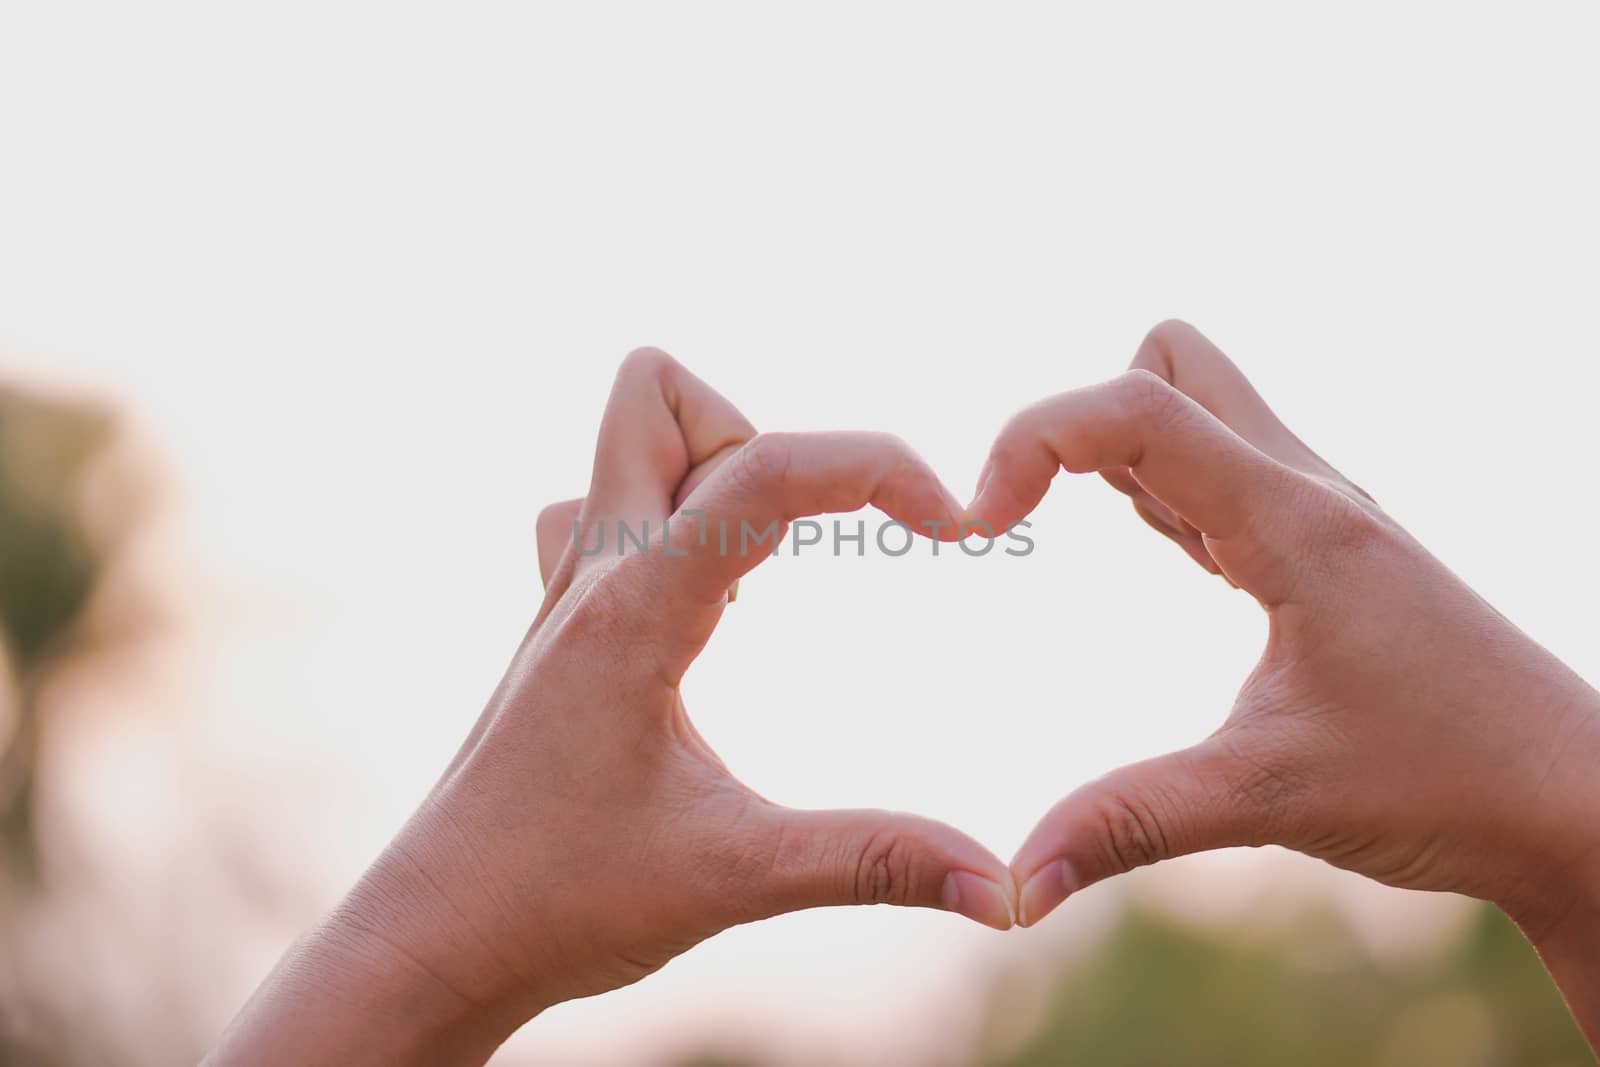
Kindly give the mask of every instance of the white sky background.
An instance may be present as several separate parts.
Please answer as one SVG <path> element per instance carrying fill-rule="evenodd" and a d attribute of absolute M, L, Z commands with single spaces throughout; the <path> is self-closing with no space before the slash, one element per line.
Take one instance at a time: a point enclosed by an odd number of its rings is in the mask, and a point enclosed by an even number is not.
<path fill-rule="evenodd" d="M 1034 398 L 1115 375 L 1156 320 L 1188 317 L 1231 353 L 1295 430 L 1372 493 L 1501 609 L 1592 679 L 1600 678 L 1594 490 L 1600 77 L 1594 4 L 1255 6 L 810 5 L 784 15 L 759 5 L 50 4 L 0 4 L 0 356 L 7 376 L 83 387 L 126 405 L 173 465 L 181 492 L 166 551 L 195 606 L 186 657 L 141 732 L 123 730 L 77 784 L 107 839 L 141 841 L 121 892 L 157 892 L 149 869 L 181 864 L 195 804 L 280 833 L 269 856 L 308 898 L 280 927 L 190 929 L 189 990 L 206 1027 L 219 1026 L 295 929 L 335 897 L 416 802 L 478 712 L 539 599 L 533 523 L 541 505 L 584 490 L 593 436 L 616 361 L 640 343 L 666 347 L 767 429 L 876 428 L 904 435 L 965 498 L 998 426 Z M 732 766 L 764 793 L 791 804 L 896 806 L 951 820 L 1007 857 L 1050 802 L 1104 769 L 1196 740 L 1217 724 L 1261 646 L 1260 612 L 1145 528 L 1099 479 L 1062 478 L 1036 516 L 1031 558 L 787 559 L 758 570 L 685 687 L 695 721 Z M 538 1019 L 514 1047 L 599 1064 L 727 1020 L 795 1051 L 895 1048 L 937 1002 L 954 1021 L 986 955 L 1041 956 L 1099 907 L 1085 898 L 1039 931 L 996 936 L 940 914 L 828 911 L 729 932 L 638 987 Z M 1177 866 L 1186 893 L 1246 894 L 1262 861 L 1235 855 Z M 1269 864 L 1271 884 L 1303 885 L 1315 865 Z M 141 983 L 101 978 L 137 1021 Z M 125 930 L 95 939 L 110 969 Z M 1416 907 L 1385 891 L 1380 912 Z M 264 787 L 229 801 L 231 781 Z"/>

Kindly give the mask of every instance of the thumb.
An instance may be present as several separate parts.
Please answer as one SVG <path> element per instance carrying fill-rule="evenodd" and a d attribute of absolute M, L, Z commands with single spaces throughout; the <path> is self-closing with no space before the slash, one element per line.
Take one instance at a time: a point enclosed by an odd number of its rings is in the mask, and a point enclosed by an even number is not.
<path fill-rule="evenodd" d="M 1213 739 L 1194 747 L 1121 768 L 1070 793 L 1039 822 L 1013 860 L 1012 869 L 1019 892 L 1018 923 L 1023 926 L 1034 925 L 1074 892 L 1104 879 L 1171 858 L 1211 849 L 1268 843 L 1266 812 L 1249 798 L 1238 756 L 1226 745 Z"/>
<path fill-rule="evenodd" d="M 767 817 L 776 825 L 760 828 L 765 840 L 773 843 L 769 880 L 759 898 L 760 918 L 807 908 L 841 905 L 887 904 L 953 911 L 995 929 L 1005 930 L 1015 925 L 1016 886 L 1006 865 L 972 838 L 945 824 L 915 815 L 873 810 L 804 811 L 774 807 Z"/>

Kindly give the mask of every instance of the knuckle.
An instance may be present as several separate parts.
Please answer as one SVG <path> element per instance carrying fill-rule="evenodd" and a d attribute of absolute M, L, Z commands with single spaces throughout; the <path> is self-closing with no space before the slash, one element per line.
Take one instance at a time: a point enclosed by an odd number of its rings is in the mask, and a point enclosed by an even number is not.
<path fill-rule="evenodd" d="M 569 591 L 571 606 L 560 627 L 560 636 L 573 641 L 586 642 L 598 636 L 611 632 L 618 618 L 626 614 L 629 602 L 613 579 L 614 567 L 588 573 L 579 586 Z"/>
<path fill-rule="evenodd" d="M 872 432 L 869 436 L 869 441 L 876 447 L 901 459 L 911 459 L 915 457 L 915 451 L 906 439 L 896 434 L 887 432 Z"/>
<path fill-rule="evenodd" d="M 1310 777 L 1308 769 L 1317 766 L 1314 759 L 1301 760 L 1297 754 L 1301 746 L 1269 733 L 1263 737 L 1258 730 L 1225 729 L 1213 739 L 1223 767 L 1217 774 L 1223 802 L 1235 810 L 1249 813 L 1249 824 L 1255 828 L 1253 844 L 1270 843 L 1294 822 L 1308 792 Z"/>
<path fill-rule="evenodd" d="M 1279 768 L 1264 762 L 1253 762 L 1240 769 L 1227 785 L 1233 800 L 1247 810 L 1258 813 L 1265 819 L 1275 819 L 1282 815 L 1299 794 L 1298 780 Z"/>
<path fill-rule="evenodd" d="M 1007 419 L 992 441 L 986 462 L 991 469 L 1009 466 L 1014 462 L 1018 449 L 1018 441 L 1031 430 L 1027 412 L 1018 412 Z"/>
<path fill-rule="evenodd" d="M 548 654 L 571 663 L 587 664 L 589 669 L 620 677 L 641 677 L 652 671 L 661 672 L 658 616 L 662 593 L 653 570 L 654 559 L 643 555 L 633 555 L 580 574 L 567 592 L 560 614 L 551 617 L 539 634 Z"/>
<path fill-rule="evenodd" d="M 572 606 L 561 628 L 569 637 L 584 640 L 603 635 L 613 638 L 625 624 L 632 620 L 649 616 L 651 612 L 642 609 L 655 600 L 651 581 L 654 558 L 646 554 L 630 553 L 624 557 L 608 560 L 581 573 L 568 593 Z"/>
<path fill-rule="evenodd" d="M 1187 403 L 1186 399 L 1168 380 L 1145 368 L 1136 368 L 1126 372 L 1117 381 L 1124 400 L 1133 414 L 1143 421 L 1165 423 L 1175 418 Z"/>
<path fill-rule="evenodd" d="M 1167 838 L 1161 819 L 1147 799 L 1130 791 L 1112 790 L 1103 797 L 1097 814 L 1101 828 L 1100 838 L 1107 863 L 1117 869 L 1126 871 L 1156 863 L 1170 856 Z"/>
<path fill-rule="evenodd" d="M 1221 368 L 1231 366 L 1231 361 L 1194 326 L 1183 320 L 1168 319 L 1159 323 L 1148 332 L 1134 359 L 1133 366 L 1152 370 L 1181 389 L 1183 381 L 1198 371 L 1201 381 L 1214 377 Z"/>
<path fill-rule="evenodd" d="M 895 481 L 915 475 L 923 465 L 920 456 L 907 440 L 896 434 L 884 432 L 874 432 L 870 439 L 873 447 L 882 453 L 885 461 L 883 469 L 886 473 L 886 480 Z"/>
<path fill-rule="evenodd" d="M 782 481 L 787 475 L 792 457 L 792 447 L 788 435 L 777 433 L 761 433 L 753 437 L 735 452 L 728 461 L 731 475 L 748 488 Z"/>
<path fill-rule="evenodd" d="M 662 377 L 677 366 L 676 361 L 662 349 L 652 346 L 644 346 L 633 349 L 622 360 L 617 373 L 618 380 L 639 378 L 645 380 Z"/>
<path fill-rule="evenodd" d="M 854 874 L 853 898 L 859 904 L 904 904 L 911 898 L 913 877 L 910 850 L 896 833 L 880 832 L 870 836 L 862 847 L 856 859 Z"/>
<path fill-rule="evenodd" d="M 537 533 L 541 538 L 565 533 L 566 529 L 577 516 L 581 501 L 577 500 L 566 500 L 552 503 L 542 508 L 536 517 L 535 528 Z"/>
<path fill-rule="evenodd" d="M 1144 339 L 1144 346 L 1162 353 L 1170 361 L 1182 348 L 1195 340 L 1199 335 L 1198 330 L 1188 322 L 1177 318 L 1168 318 L 1158 323 L 1148 331 Z"/>
<path fill-rule="evenodd" d="M 1308 478 L 1316 487 L 1315 522 L 1313 528 L 1320 544 L 1333 554 L 1342 557 L 1367 555 L 1388 542 L 1394 533 L 1392 525 L 1381 512 L 1316 479 Z"/>
<path fill-rule="evenodd" d="M 996 470 L 1014 468 L 1021 464 L 1040 448 L 1040 443 L 1049 437 L 1051 426 L 1055 420 L 1054 403 L 1058 397 L 1050 397 L 1033 404 L 1011 416 L 1003 425 L 992 443 L 989 454 L 990 466 Z"/>

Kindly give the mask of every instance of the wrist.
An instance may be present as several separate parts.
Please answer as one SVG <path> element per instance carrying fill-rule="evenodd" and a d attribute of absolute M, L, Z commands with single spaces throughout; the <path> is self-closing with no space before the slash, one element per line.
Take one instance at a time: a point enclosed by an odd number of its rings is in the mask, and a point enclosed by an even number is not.
<path fill-rule="evenodd" d="M 1555 906 L 1508 912 L 1537 952 L 1591 1047 L 1600 1053 L 1600 872 L 1592 861 L 1574 869 L 1575 880 L 1569 892 L 1557 891 L 1550 894 Z"/>
<path fill-rule="evenodd" d="M 482 875 L 467 859 L 476 852 L 448 831 L 455 823 L 434 817 L 426 804 L 357 883 L 326 923 L 329 936 L 373 957 L 385 1000 L 414 1022 L 415 1038 L 450 1047 L 485 1046 L 484 1057 L 521 1025 L 558 1001 L 529 970 L 518 939 L 500 931 L 506 916 L 486 889 Z"/>
<path fill-rule="evenodd" d="M 337 908 L 293 946 L 228 1030 L 207 1066 L 264 1063 L 292 1065 L 313 1063 L 431 1065 L 482 1064 L 517 1028 L 549 1005 L 489 952 L 460 909 L 438 889 L 443 874 L 426 871 L 401 844 L 412 826 L 369 868 Z"/>
<path fill-rule="evenodd" d="M 295 944 L 233 1022 L 205 1062 L 204 1067 L 338 1063 L 361 1067 L 368 1065 L 483 1064 L 518 1023 L 500 1023 L 433 974 L 412 954 L 371 936 L 365 925 L 352 927 L 338 911 Z"/>
<path fill-rule="evenodd" d="M 1515 920 L 1535 944 L 1586 922 L 1586 915 L 1600 912 L 1600 695 L 1575 678 L 1576 686 L 1566 688 L 1546 706 L 1558 709 L 1548 715 L 1550 748 L 1538 761 L 1539 772 L 1528 788 L 1528 798 L 1509 812 L 1513 819 L 1506 832 L 1523 847 L 1514 882 L 1495 902 Z"/>
<path fill-rule="evenodd" d="M 547 1007 L 492 954 L 484 949 L 477 933 L 425 878 L 398 878 L 376 867 L 363 878 L 317 932 L 327 957 L 348 967 L 348 976 L 359 990 L 352 998 L 359 1008 L 388 1020 L 407 1049 L 427 1054 L 416 1063 L 481 1063 L 518 1027 Z"/>
<path fill-rule="evenodd" d="M 1579 912 L 1600 902 L 1600 694 L 1562 667 L 1549 693 L 1520 714 L 1542 741 L 1514 763 L 1522 765 L 1521 786 L 1500 801 L 1503 816 L 1494 835 L 1504 859 L 1495 865 L 1505 877 L 1491 899 L 1530 930 L 1558 927 L 1569 912 Z"/>
<path fill-rule="evenodd" d="M 1536 949 L 1592 1047 L 1600 1052 L 1600 695 L 1579 681 L 1576 695 L 1559 705 L 1569 726 L 1561 730 L 1560 746 L 1538 788 L 1532 810 L 1527 812 L 1529 839 L 1548 843 L 1535 849 L 1537 862 L 1529 864 L 1512 891 L 1495 901 L 1513 920 Z"/>

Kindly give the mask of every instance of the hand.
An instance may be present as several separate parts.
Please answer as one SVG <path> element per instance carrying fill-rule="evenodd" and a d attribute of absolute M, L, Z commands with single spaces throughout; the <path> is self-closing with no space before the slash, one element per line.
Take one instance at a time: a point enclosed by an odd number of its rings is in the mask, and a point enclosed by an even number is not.
<path fill-rule="evenodd" d="M 1268 613 L 1267 647 L 1220 729 L 1195 747 L 1121 769 L 1068 795 L 1040 822 L 1014 859 L 1022 926 L 1037 922 L 1072 892 L 1109 876 L 1185 853 L 1230 846 L 1280 844 L 1396 886 L 1460 892 L 1497 902 L 1515 918 L 1543 952 L 1593 1041 L 1600 1040 L 1600 776 L 1600 700 L 1592 689 L 1484 602 L 1399 527 L 1368 495 L 1316 455 L 1282 424 L 1231 362 L 1190 326 L 1169 322 L 1152 331 L 1127 374 L 1108 383 L 1051 397 L 1016 416 L 998 436 L 969 516 L 999 529 L 1032 510 L 1059 469 L 1098 472 L 1132 498 L 1137 512 L 1202 565 L 1252 595 Z"/>
<path fill-rule="evenodd" d="M 796 812 L 768 801 L 737 780 L 693 728 L 678 683 L 723 615 L 731 586 L 773 549 L 773 541 L 743 543 L 742 522 L 755 534 L 803 516 L 875 505 L 919 531 L 936 520 L 952 538 L 959 506 L 920 459 L 896 439 L 871 434 L 757 435 L 728 402 L 659 351 L 643 350 L 625 360 L 603 419 L 588 496 L 547 510 L 539 525 L 547 594 L 536 621 L 473 732 L 414 817 L 330 919 L 283 962 L 213 1055 L 216 1063 L 253 1062 L 271 1048 L 271 1062 L 480 1062 L 517 1026 L 548 1005 L 629 984 L 726 927 L 816 905 L 885 903 L 944 908 L 1000 929 L 1012 926 L 1015 890 L 1007 867 L 971 839 L 929 819 L 875 811 Z M 619 522 L 636 533 L 649 522 L 650 551 L 617 553 Z"/>

